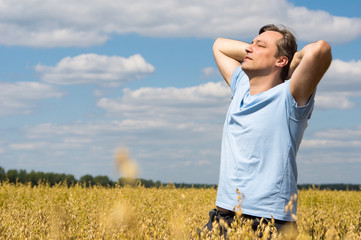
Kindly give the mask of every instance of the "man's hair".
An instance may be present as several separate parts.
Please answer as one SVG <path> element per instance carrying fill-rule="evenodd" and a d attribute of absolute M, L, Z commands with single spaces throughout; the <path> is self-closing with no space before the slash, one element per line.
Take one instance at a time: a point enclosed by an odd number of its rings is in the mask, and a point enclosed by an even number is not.
<path fill-rule="evenodd" d="M 281 75 L 282 80 L 286 80 L 288 75 L 289 70 L 291 61 L 292 61 L 294 55 L 297 51 L 297 44 L 295 36 L 284 26 L 282 25 L 278 26 L 271 24 L 263 26 L 260 30 L 259 33 L 260 34 L 267 31 L 274 31 L 279 33 L 282 34 L 283 38 L 282 38 L 278 41 L 276 43 L 278 50 L 276 54 L 276 57 L 282 56 L 286 56 L 288 58 L 288 62 L 286 66 L 284 66 L 282 70 Z"/>

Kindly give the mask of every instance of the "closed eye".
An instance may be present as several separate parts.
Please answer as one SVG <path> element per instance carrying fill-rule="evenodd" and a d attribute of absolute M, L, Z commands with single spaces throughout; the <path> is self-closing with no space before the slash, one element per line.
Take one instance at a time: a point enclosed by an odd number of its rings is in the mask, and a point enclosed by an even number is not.
<path fill-rule="evenodd" d="M 251 44 L 255 44 L 259 47 L 266 48 L 267 46 L 267 45 L 264 41 L 260 40 L 255 40 L 251 42 Z"/>

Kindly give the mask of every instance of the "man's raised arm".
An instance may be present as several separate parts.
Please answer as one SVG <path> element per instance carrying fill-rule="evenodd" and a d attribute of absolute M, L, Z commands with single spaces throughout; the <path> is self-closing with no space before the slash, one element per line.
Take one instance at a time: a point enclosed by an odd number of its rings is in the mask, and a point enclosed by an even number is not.
<path fill-rule="evenodd" d="M 321 40 L 316 42 L 308 44 L 301 50 L 295 54 L 290 66 L 289 74 L 290 80 L 290 87 L 291 93 L 294 98 L 299 106 L 304 106 L 308 101 L 311 96 L 315 90 L 319 82 L 327 70 L 330 65 L 332 60 L 331 47 L 327 42 Z"/>
<path fill-rule="evenodd" d="M 245 42 L 235 40 L 222 38 L 218 38 L 214 43 L 213 47 L 213 51 L 216 63 L 222 75 L 226 82 L 230 85 L 230 80 L 232 75 L 234 71 L 241 63 L 244 59 L 246 53 L 245 49 L 250 44 Z"/>

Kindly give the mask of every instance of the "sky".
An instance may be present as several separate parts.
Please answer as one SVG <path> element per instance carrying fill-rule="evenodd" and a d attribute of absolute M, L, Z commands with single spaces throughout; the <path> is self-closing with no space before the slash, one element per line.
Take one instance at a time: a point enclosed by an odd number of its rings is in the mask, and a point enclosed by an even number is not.
<path fill-rule="evenodd" d="M 121 177 L 113 164 L 116 149 L 128 149 L 131 159 L 138 165 L 138 177 L 162 182 L 218 184 L 222 128 L 231 95 L 230 89 L 219 73 L 212 54 L 212 44 L 218 36 L 251 42 L 261 26 L 271 23 L 287 25 L 295 34 L 300 49 L 308 43 L 322 39 L 330 43 L 332 47 L 333 61 L 317 90 L 315 108 L 297 155 L 298 171 L 298 183 L 346 183 L 361 184 L 361 0 L 331 1 L 291 0 L 240 0 L 213 1 L 161 0 L 157 1 L 137 0 L 55 0 L 49 1 L 31 0 L 0 0 L 0 166 L 6 170 L 17 169 L 72 174 L 78 179 L 84 175 L 106 175 L 114 180 Z"/>

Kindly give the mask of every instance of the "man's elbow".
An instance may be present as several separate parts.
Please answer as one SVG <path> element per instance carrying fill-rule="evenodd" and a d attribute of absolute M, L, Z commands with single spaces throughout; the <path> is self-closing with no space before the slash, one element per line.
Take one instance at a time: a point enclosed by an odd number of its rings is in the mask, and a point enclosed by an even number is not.
<path fill-rule="evenodd" d="M 320 60 L 326 64 L 330 65 L 331 64 L 332 58 L 331 45 L 327 42 L 323 40 L 320 40 L 316 42 L 315 53 L 319 58 Z"/>
<path fill-rule="evenodd" d="M 221 40 L 222 42 L 222 38 L 217 38 L 213 44 L 213 52 L 217 51 L 218 49 L 219 51 L 219 47 Z"/>

